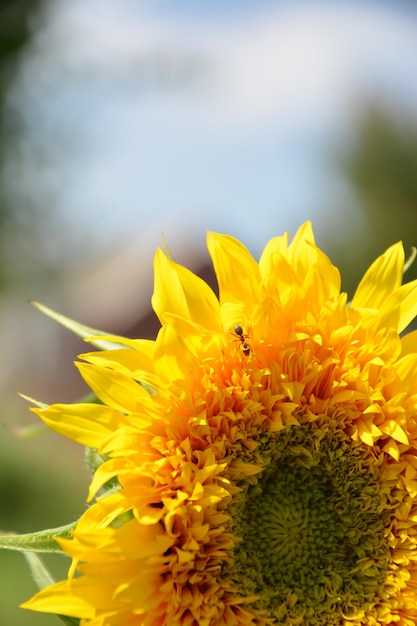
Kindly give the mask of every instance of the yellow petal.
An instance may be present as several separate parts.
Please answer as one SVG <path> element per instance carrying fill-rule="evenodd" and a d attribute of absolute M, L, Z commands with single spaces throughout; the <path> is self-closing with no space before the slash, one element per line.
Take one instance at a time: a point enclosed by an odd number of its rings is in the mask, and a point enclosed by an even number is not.
<path fill-rule="evenodd" d="M 167 258 L 159 248 L 155 257 L 155 286 L 152 301 L 152 305 L 162 324 L 166 324 L 166 313 L 171 313 L 200 324 L 210 329 L 220 329 L 220 310 L 219 303 L 213 291 L 204 281 L 189 270 Z"/>
<path fill-rule="evenodd" d="M 42 590 L 29 600 L 20 605 L 21 608 L 42 612 L 52 613 L 76 617 L 82 617 L 86 619 L 93 619 L 95 615 L 95 603 L 92 596 L 90 600 L 87 596 L 82 596 L 73 592 L 72 588 L 75 582 L 63 581 L 54 584 Z M 99 587 L 94 583 L 94 595 L 96 595 Z"/>
<path fill-rule="evenodd" d="M 400 332 L 405 329 L 408 325 L 417 315 L 417 279 L 399 287 L 385 299 L 380 309 L 381 321 L 379 326 L 390 326 Z"/>
<path fill-rule="evenodd" d="M 308 221 L 300 227 L 290 243 L 288 250 L 288 258 L 291 265 L 294 269 L 298 276 L 303 276 L 310 267 L 312 262 L 314 263 L 316 259 L 316 251 L 317 249 L 311 222 Z"/>
<path fill-rule="evenodd" d="M 261 278 L 258 265 L 244 245 L 232 237 L 209 232 L 207 238 L 207 244 L 216 274 L 219 287 L 219 295 L 221 304 L 230 302 L 240 304 L 245 312 L 245 317 L 249 319 L 252 311 L 256 305 L 259 298 Z"/>
<path fill-rule="evenodd" d="M 124 375 L 104 367 L 77 362 L 76 365 L 85 381 L 100 400 L 107 405 L 124 413 L 131 412 L 137 412 L 140 407 L 144 404 L 149 396 L 148 392 L 138 383 Z"/>
<path fill-rule="evenodd" d="M 311 223 L 309 221 L 300 227 L 289 247 L 288 258 L 297 275 L 299 280 L 305 287 L 307 297 L 307 293 L 316 294 L 315 300 L 322 305 L 328 299 L 336 298 L 340 294 L 341 280 L 339 271 L 331 262 L 325 253 L 316 246 L 314 235 Z"/>
<path fill-rule="evenodd" d="M 396 371 L 399 383 L 404 390 L 408 388 L 413 389 L 413 394 L 417 388 L 417 352 L 415 351 L 403 355 L 401 359 L 399 359 L 395 365 L 395 371 Z"/>
<path fill-rule="evenodd" d="M 275 301 L 280 301 L 280 296 L 283 289 L 289 286 L 293 289 L 302 285 L 302 279 L 298 277 L 288 258 L 288 244 L 287 246 L 288 235 L 281 237 L 276 237 L 269 241 L 262 253 L 259 263 L 259 266 L 262 277 L 262 283 L 269 297 L 272 297 Z"/>
<path fill-rule="evenodd" d="M 154 372 L 154 368 L 152 360 L 140 354 L 135 350 L 127 349 L 117 349 L 108 351 L 87 353 L 78 356 L 82 359 L 92 364 L 109 367 L 118 371 L 141 383 L 147 384 L 157 392 L 161 382 Z"/>
<path fill-rule="evenodd" d="M 380 430 L 387 435 L 388 435 L 400 443 L 406 444 L 410 443 L 408 437 L 403 428 L 394 420 L 388 420 L 380 425 Z"/>
<path fill-rule="evenodd" d="M 390 247 L 387 251 L 375 260 L 366 272 L 361 281 L 352 299 L 351 306 L 355 308 L 368 308 L 379 309 L 395 289 L 401 284 L 402 280 L 404 263 L 404 250 L 400 241 Z"/>
<path fill-rule="evenodd" d="M 95 448 L 99 448 L 113 430 L 119 428 L 121 424 L 125 422 L 122 415 L 113 409 L 102 405 L 88 404 L 54 404 L 45 409 L 30 408 L 30 410 L 39 416 L 46 425 L 53 430 L 83 445 Z"/>
<path fill-rule="evenodd" d="M 190 342 L 194 341 L 198 341 L 198 337 L 185 335 L 179 332 L 173 323 L 164 326 L 158 334 L 154 359 L 154 363 L 157 374 L 162 380 L 167 381 L 182 380 L 191 377 L 192 373 L 197 367 L 199 362 L 196 356 L 198 349 L 190 350 Z"/>
<path fill-rule="evenodd" d="M 282 236 L 278 236 L 271 239 L 266 245 L 261 255 L 259 262 L 259 267 L 263 278 L 269 274 L 271 269 L 274 265 L 273 259 L 277 256 L 279 257 L 286 258 L 288 254 L 288 240 L 289 236 L 287 233 Z"/>
<path fill-rule="evenodd" d="M 401 346 L 402 348 L 401 353 L 401 357 L 411 353 L 417 353 L 417 330 L 414 330 L 401 337 Z"/>
<path fill-rule="evenodd" d="M 366 422 L 368 421 L 360 420 L 357 425 L 359 437 L 364 443 L 370 446 L 373 446 L 374 440 L 381 436 L 382 432 L 376 425 L 371 422 Z"/>

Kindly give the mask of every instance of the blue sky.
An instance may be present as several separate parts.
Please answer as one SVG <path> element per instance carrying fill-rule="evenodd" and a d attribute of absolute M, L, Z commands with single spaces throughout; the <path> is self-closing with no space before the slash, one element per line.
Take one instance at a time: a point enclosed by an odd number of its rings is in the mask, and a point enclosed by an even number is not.
<path fill-rule="evenodd" d="M 66 228 L 66 235 L 79 229 L 89 233 L 101 245 L 134 237 L 136 233 L 166 231 L 163 224 L 193 230 L 196 240 L 203 242 L 206 229 L 234 233 L 257 251 L 273 233 L 294 229 L 307 218 L 324 228 L 348 224 L 344 209 L 349 205 L 354 219 L 360 219 L 354 197 L 332 164 L 332 151 L 350 143 L 358 116 L 368 98 L 386 104 L 394 109 L 417 110 L 417 15 L 411 2 L 289 2 L 257 1 L 226 2 L 102 0 L 53 0 L 47 13 L 46 25 L 37 34 L 18 85 L 31 94 L 26 114 L 35 141 L 49 141 L 55 145 L 55 155 L 50 170 L 36 174 L 39 197 L 53 193 L 54 211 Z"/>

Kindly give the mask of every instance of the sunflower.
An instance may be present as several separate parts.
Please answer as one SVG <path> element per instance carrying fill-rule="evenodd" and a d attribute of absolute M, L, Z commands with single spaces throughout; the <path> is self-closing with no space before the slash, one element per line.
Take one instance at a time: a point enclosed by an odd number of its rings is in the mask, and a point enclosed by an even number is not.
<path fill-rule="evenodd" d="M 91 481 L 87 508 L 69 538 L 56 540 L 72 561 L 67 580 L 50 585 L 22 606 L 29 609 L 78 617 L 82 626 L 238 626 L 242 625 L 331 626 L 417 625 L 417 332 L 399 336 L 417 313 L 417 280 L 403 285 L 404 253 L 400 242 L 392 246 L 368 268 L 350 304 L 341 289 L 339 272 L 315 243 L 310 223 L 304 224 L 290 243 L 287 234 L 268 241 L 258 264 L 243 245 L 233 237 L 209 233 L 208 246 L 218 280 L 219 299 L 204 281 L 160 252 L 156 252 L 153 306 L 162 326 L 155 341 L 119 339 L 113 350 L 83 354 L 77 368 L 101 403 L 58 404 L 34 411 L 50 428 L 94 450 L 101 458 Z"/>

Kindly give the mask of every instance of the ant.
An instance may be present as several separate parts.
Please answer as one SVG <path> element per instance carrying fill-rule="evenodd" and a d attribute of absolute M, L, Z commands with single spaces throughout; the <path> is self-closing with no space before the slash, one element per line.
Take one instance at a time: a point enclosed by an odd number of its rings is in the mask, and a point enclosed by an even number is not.
<path fill-rule="evenodd" d="M 246 339 L 250 337 L 249 333 L 244 335 L 242 327 L 240 325 L 236 324 L 234 327 L 234 333 L 233 333 L 241 343 L 242 349 L 243 352 L 245 356 L 249 356 L 251 354 L 252 350 L 251 346 L 247 343 Z"/>

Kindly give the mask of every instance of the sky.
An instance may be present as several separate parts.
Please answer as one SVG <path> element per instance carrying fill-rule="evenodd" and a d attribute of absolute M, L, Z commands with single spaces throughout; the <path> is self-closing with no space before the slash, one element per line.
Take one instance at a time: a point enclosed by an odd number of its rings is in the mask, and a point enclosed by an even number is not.
<path fill-rule="evenodd" d="M 41 202 L 49 194 L 54 200 L 54 210 L 66 235 L 75 231 L 92 232 L 91 238 L 102 245 L 135 237 L 135 233 L 166 231 L 164 227 L 189 229 L 203 245 L 205 230 L 225 231 L 242 239 L 257 252 L 272 234 L 295 230 L 306 218 L 323 227 L 347 227 L 352 219 L 361 220 L 355 197 L 334 164 L 334 151 L 354 141 L 355 124 L 365 104 L 371 100 L 413 115 L 417 108 L 417 14 L 412 3 L 341 1 L 275 2 L 271 0 L 228 2 L 217 0 L 209 2 L 154 0 L 53 0 L 45 11 L 44 21 L 28 51 L 14 94 L 18 106 L 23 107 L 32 144 L 52 146 L 50 163 L 42 170 L 32 170 Z"/>

